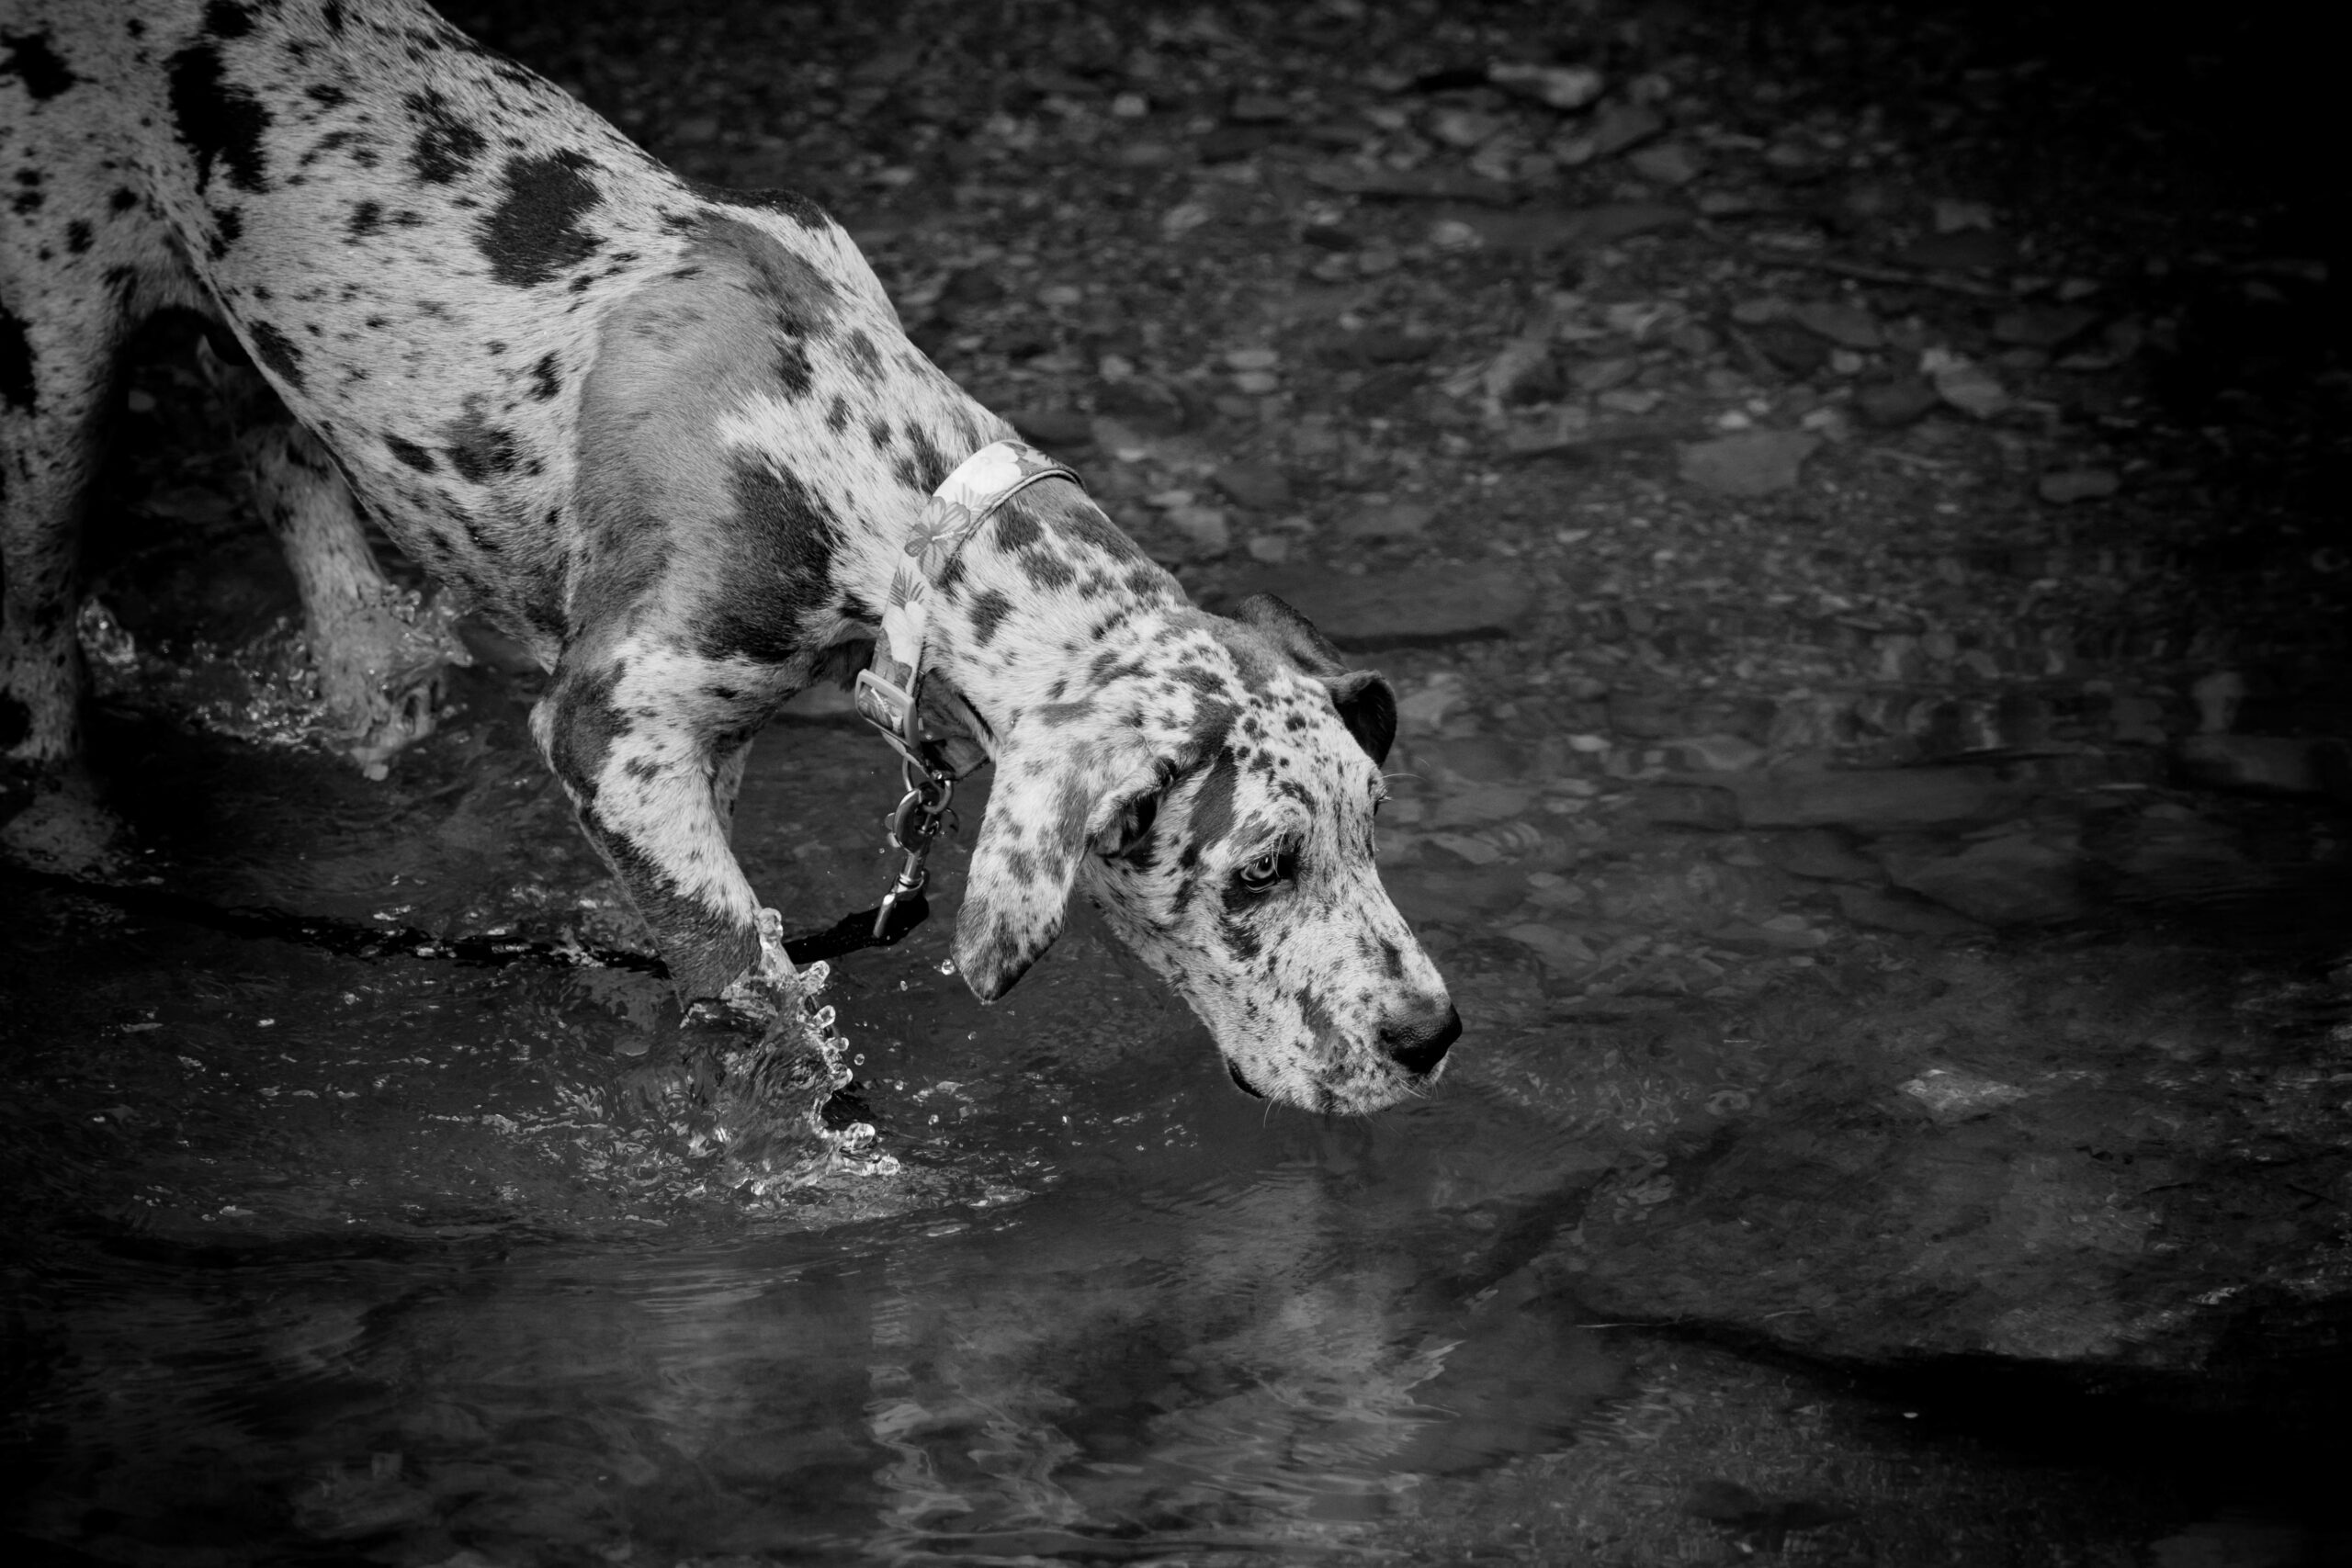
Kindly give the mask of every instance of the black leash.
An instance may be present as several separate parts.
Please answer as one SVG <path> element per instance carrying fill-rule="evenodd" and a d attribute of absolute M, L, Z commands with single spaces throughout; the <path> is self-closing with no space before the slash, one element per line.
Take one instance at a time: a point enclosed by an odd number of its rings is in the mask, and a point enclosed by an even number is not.
<path fill-rule="evenodd" d="M 278 941 L 342 956 L 368 960 L 419 958 L 484 966 L 532 964 L 551 966 L 621 969 L 666 978 L 667 967 L 658 957 L 632 952 L 504 937 L 441 937 L 414 928 L 371 925 L 331 918 L 296 914 L 263 906 L 223 907 L 160 888 L 102 883 L 0 863 L 0 878 L 106 902 L 132 915 L 188 924 L 243 938 Z M 910 891 L 887 901 L 885 908 L 854 912 L 823 931 L 786 939 L 786 952 L 796 966 L 829 960 L 865 948 L 894 945 L 923 920 L 929 910 L 921 891 Z"/>

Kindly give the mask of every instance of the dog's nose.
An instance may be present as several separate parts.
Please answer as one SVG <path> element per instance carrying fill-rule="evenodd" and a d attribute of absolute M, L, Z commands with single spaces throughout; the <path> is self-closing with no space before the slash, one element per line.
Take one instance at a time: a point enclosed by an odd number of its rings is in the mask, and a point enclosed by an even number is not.
<path fill-rule="evenodd" d="M 1390 1059 L 1417 1076 L 1425 1075 L 1434 1068 L 1461 1034 L 1461 1021 L 1456 1010 L 1449 1004 L 1441 1021 L 1431 1028 L 1413 1030 L 1384 1030 L 1383 1044 Z"/>

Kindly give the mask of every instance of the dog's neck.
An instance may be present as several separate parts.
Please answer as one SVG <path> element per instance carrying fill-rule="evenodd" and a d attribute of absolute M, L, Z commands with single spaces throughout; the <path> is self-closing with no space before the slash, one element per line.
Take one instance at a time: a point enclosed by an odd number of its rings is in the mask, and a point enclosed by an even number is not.
<path fill-rule="evenodd" d="M 933 678 L 946 682 L 973 711 L 989 732 L 978 738 L 991 755 L 1016 726 L 1079 724 L 1116 687 L 1138 677 L 1148 664 L 1164 675 L 1172 668 L 1209 672 L 1223 663 L 1204 615 L 1191 605 L 1174 577 L 1150 560 L 1073 484 L 1048 480 L 1014 498 L 976 533 L 934 585 L 924 662 Z M 1201 700 L 1227 682 L 1195 676 L 1151 703 L 1155 718 L 1188 728 Z M 1157 651 L 1156 660 L 1137 657 L 1145 649 Z M 1182 645 L 1199 642 L 1196 654 Z"/>

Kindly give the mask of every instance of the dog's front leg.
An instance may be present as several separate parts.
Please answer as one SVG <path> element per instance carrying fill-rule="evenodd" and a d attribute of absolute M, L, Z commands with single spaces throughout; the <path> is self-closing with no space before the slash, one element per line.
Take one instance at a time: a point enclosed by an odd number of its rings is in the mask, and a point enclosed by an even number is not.
<path fill-rule="evenodd" d="M 546 759 L 571 795 L 583 829 L 651 930 L 682 1002 L 718 996 L 751 966 L 758 953 L 757 899 L 729 847 L 729 795 L 737 779 L 749 729 L 739 714 L 740 687 L 727 688 L 733 702 L 714 705 L 708 670 L 682 668 L 675 653 L 627 649 L 590 660 L 565 656 L 532 716 L 532 729 Z"/>

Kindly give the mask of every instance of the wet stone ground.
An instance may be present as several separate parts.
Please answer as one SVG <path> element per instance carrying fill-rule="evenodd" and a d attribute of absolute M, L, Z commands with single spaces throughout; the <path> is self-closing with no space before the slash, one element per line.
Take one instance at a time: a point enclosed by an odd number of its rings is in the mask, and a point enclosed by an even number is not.
<path fill-rule="evenodd" d="M 693 6 L 453 12 L 698 178 L 810 190 L 852 224 L 927 351 L 1051 448 L 1211 607 L 1272 588 L 1393 679 L 1403 700 L 1384 875 L 1452 980 L 1467 1031 L 1437 1096 L 1366 1122 L 1323 1123 L 1236 1097 L 1192 1019 L 1084 918 L 1003 1005 L 982 1010 L 944 967 L 946 920 L 837 964 L 831 987 L 883 1162 L 774 1180 L 761 1105 L 710 1042 L 682 1035 L 632 914 L 575 831 L 523 728 L 538 675 L 479 624 L 434 738 L 366 779 L 314 732 L 286 578 L 249 515 L 185 326 L 159 328 L 134 369 L 91 555 L 96 799 L 13 774 L 0 795 L 0 1168 L 6 1171 L 6 1529 L 53 1562 L 1023 1561 L 2295 1564 L 2345 1560 L 2335 1425 L 2352 1325 L 2352 989 L 2339 283 L 2291 183 L 2293 50 L 2233 23 L 2211 50 L 1907 7 L 1434 7 L 1324 3 L 1286 8 Z M 736 841 L 754 882 L 804 931 L 875 900 L 894 770 L 830 691 L 804 697 L 756 743 Z M 948 845 L 933 901 L 953 910 L 962 851 Z"/>

